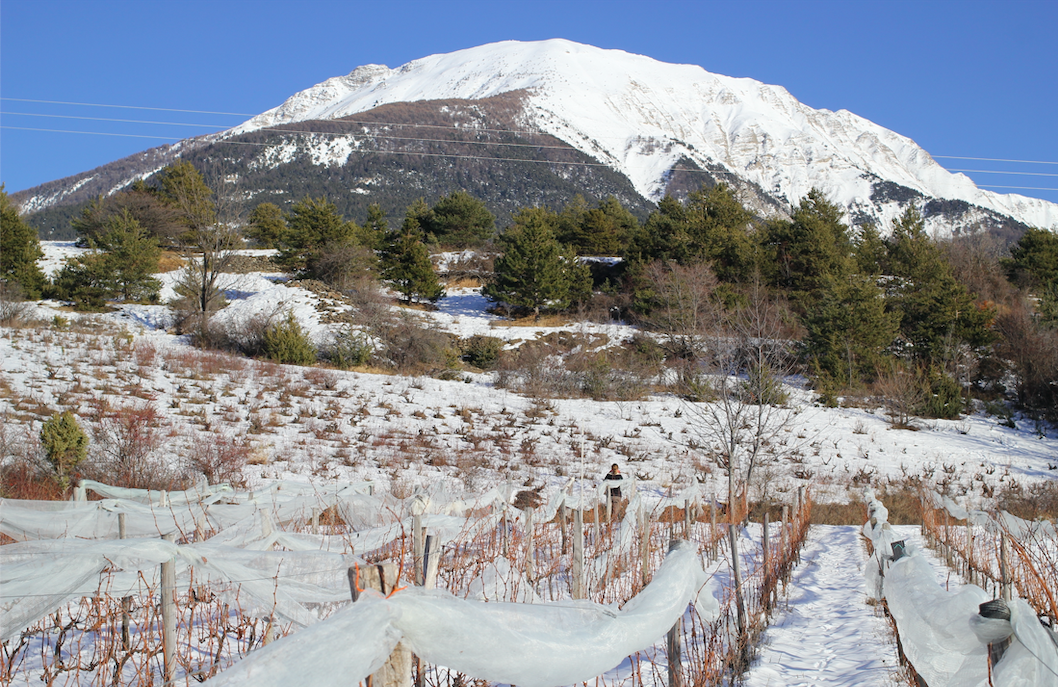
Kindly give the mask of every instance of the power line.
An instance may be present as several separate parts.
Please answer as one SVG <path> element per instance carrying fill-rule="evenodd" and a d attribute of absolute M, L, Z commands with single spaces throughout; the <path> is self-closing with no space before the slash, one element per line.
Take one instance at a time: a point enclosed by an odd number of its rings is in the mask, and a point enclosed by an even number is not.
<path fill-rule="evenodd" d="M 122 109 L 131 109 L 170 112 L 202 114 L 214 114 L 255 118 L 264 113 L 244 113 L 138 106 L 32 99 L 0 97 L 0 101 L 6 100 L 18 102 L 81 106 Z M 961 156 L 942 155 L 930 154 L 933 158 L 1017 163 L 1058 165 L 1058 161 L 1047 161 Z M 332 121 L 366 125 L 453 129 L 459 128 L 446 125 L 413 124 L 405 122 L 386 122 L 362 120 L 339 119 Z M 527 134 L 548 135 L 544 132 L 525 129 L 500 129 L 476 128 L 472 131 Z M 90 132 L 61 132 L 65 133 L 92 133 Z M 38 115 L 60 117 L 60 115 Z M 124 120 L 102 120 L 106 121 L 126 121 Z M 0 127 L 1 128 L 17 128 L 15 127 Z M 949 170 L 953 171 L 967 171 L 965 170 Z"/>
<path fill-rule="evenodd" d="M 7 100 L 19 102 L 50 104 L 83 106 L 109 108 L 146 110 L 201 114 L 209 114 L 254 117 L 258 114 L 192 110 L 138 106 L 115 105 L 105 104 L 58 101 L 0 97 L 0 100 Z"/>
<path fill-rule="evenodd" d="M 993 185 L 975 184 L 979 188 L 996 188 L 1009 189 L 1032 190 L 1058 191 L 1058 188 L 1036 187 L 1012 186 Z"/>
<path fill-rule="evenodd" d="M 26 116 L 33 117 L 51 118 L 126 123 L 177 126 L 185 126 L 211 128 L 223 129 L 230 128 L 225 125 L 185 123 L 177 122 L 106 118 L 66 115 L 57 115 L 51 114 L 18 112 L 0 111 L 0 115 Z"/>
<path fill-rule="evenodd" d="M 1003 174 L 1014 175 L 1031 176 L 1054 177 L 1058 177 L 1058 174 L 1054 173 L 1042 173 L 1022 172 L 993 170 L 984 170 L 956 169 L 952 168 L 947 170 L 950 172 L 986 173 L 991 174 Z"/>
<path fill-rule="evenodd" d="M 1058 162 L 1052 161 L 1036 161 L 1028 160 L 1006 159 L 1002 159 L 978 157 L 948 156 L 942 155 L 930 155 L 934 158 L 953 159 L 984 161 L 1007 162 L 1033 164 L 1043 164 L 1058 165 Z"/>
<path fill-rule="evenodd" d="M 145 135 L 99 132 L 92 132 L 69 130 L 60 130 L 25 127 L 19 127 L 4 125 L 0 125 L 0 129 L 6 129 L 43 132 L 62 133 L 97 135 L 117 137 L 126 137 L 181 141 L 186 139 L 178 137 L 169 137 L 154 135 Z"/>

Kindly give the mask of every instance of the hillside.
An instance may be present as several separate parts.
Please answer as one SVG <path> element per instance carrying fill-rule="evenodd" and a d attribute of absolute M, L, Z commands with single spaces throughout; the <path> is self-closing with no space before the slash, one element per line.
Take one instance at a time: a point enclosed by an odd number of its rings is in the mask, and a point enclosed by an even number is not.
<path fill-rule="evenodd" d="M 306 90 L 232 130 L 152 150 L 74 177 L 20 192 L 14 196 L 44 236 L 58 236 L 63 227 L 62 207 L 111 193 L 181 157 L 192 159 L 213 183 L 225 181 L 225 192 L 251 207 L 264 197 L 290 203 L 307 194 L 329 196 L 355 216 L 368 191 L 390 214 L 406 207 L 408 197 L 437 197 L 460 187 L 482 198 L 503 219 L 514 205 L 563 204 L 577 192 L 591 199 L 614 195 L 642 215 L 666 194 L 723 181 L 737 190 L 743 202 L 761 217 L 783 216 L 813 187 L 838 202 L 854 225 L 872 222 L 885 229 L 911 202 L 922 206 L 931 230 L 942 234 L 983 227 L 1011 240 L 1029 226 L 1048 228 L 1058 225 L 1058 206 L 1040 200 L 981 191 L 962 175 L 948 173 L 910 140 L 846 111 L 815 110 L 800 103 L 781 87 L 712 74 L 697 66 L 665 64 L 645 57 L 557 40 L 532 43 L 504 42 L 416 60 L 396 69 L 370 64 Z"/>

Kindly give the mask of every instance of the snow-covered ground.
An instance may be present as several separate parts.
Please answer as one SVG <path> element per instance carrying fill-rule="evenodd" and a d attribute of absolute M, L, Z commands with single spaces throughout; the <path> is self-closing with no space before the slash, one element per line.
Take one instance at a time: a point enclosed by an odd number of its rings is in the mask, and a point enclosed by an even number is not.
<path fill-rule="evenodd" d="M 799 565 L 792 576 L 785 608 L 777 614 L 764 636 L 760 653 L 746 678 L 746 687 L 889 687 L 902 683 L 901 671 L 890 626 L 877 605 L 868 605 L 864 573 L 866 553 L 860 527 L 816 525 L 812 528 Z M 924 551 L 937 573 L 938 583 L 954 591 L 962 584 L 941 561 L 923 546 L 919 526 L 893 526 L 897 537 Z"/>
<path fill-rule="evenodd" d="M 591 490 L 610 463 L 617 462 L 653 501 L 696 481 L 707 495 L 723 493 L 722 474 L 702 447 L 706 435 L 692 405 L 664 393 L 633 402 L 601 402 L 588 399 L 532 399 L 497 386 L 491 374 L 465 372 L 457 381 L 276 365 L 192 349 L 183 338 L 165 330 L 172 322 L 166 306 L 125 306 L 105 315 L 79 315 L 55 303 L 40 303 L 35 310 L 45 324 L 58 314 L 73 325 L 0 329 L 0 409 L 8 437 L 32 436 L 52 413 L 69 407 L 86 420 L 102 407 L 151 408 L 158 414 L 156 458 L 174 468 L 184 468 L 196 442 L 221 440 L 242 446 L 251 460 L 245 471 L 251 489 L 280 478 L 316 484 L 372 480 L 397 493 L 442 482 L 474 494 L 511 479 L 518 485 L 543 487 L 545 496 L 574 479 L 573 489 Z M 1002 484 L 1056 479 L 1058 436 L 1037 434 L 1033 426 L 1006 427 L 987 415 L 922 423 L 921 431 L 892 430 L 878 408 L 825 408 L 814 405 L 812 392 L 793 386 L 790 391 L 797 418 L 781 441 L 789 445 L 784 457 L 759 471 L 754 493 L 790 503 L 799 486 L 809 486 L 816 500 L 856 500 L 862 486 L 921 475 L 970 506 Z M 863 572 L 865 556 L 855 527 L 815 527 L 790 585 L 789 601 L 777 612 L 747 685 L 895 685 L 896 659 L 886 623 L 865 600 Z M 260 313 L 292 312 L 312 335 L 322 340 L 339 326 L 328 322 L 318 296 L 273 274 L 234 275 L 226 287 L 231 304 L 220 315 L 236 325 Z M 504 326 L 476 289 L 452 289 L 435 311 L 420 313 L 433 327 L 463 337 L 484 333 L 515 343 L 564 328 Z M 624 324 L 574 324 L 565 328 L 613 344 L 635 332 Z M 75 249 L 69 244 L 45 244 L 52 268 Z M 629 676 L 627 665 L 610 676 L 616 683 Z M 751 527 L 745 545 L 754 546 L 760 529 Z M 727 579 L 725 565 L 710 570 L 720 580 Z M 937 580 L 955 584 L 941 565 Z M 917 527 L 900 533 L 916 541 Z M 174 274 L 162 276 L 170 288 Z"/>
<path fill-rule="evenodd" d="M 406 481 L 411 485 L 443 478 L 469 483 L 504 479 L 509 474 L 529 483 L 557 484 L 568 476 L 595 478 L 614 462 L 658 492 L 697 478 L 708 492 L 722 493 L 721 472 L 708 456 L 701 417 L 689 403 L 665 393 L 623 403 L 584 399 L 534 399 L 497 386 L 493 374 L 465 372 L 455 381 L 286 366 L 190 349 L 185 339 L 165 330 L 173 322 L 166 306 L 127 305 L 104 315 L 80 315 L 51 302 L 37 305 L 37 316 L 46 323 L 56 315 L 83 325 L 68 331 L 51 327 L 6 330 L 0 340 L 0 372 L 5 390 L 0 405 L 12 421 L 39 425 L 47 413 L 67 406 L 83 413 L 104 397 L 116 406 L 151 403 L 173 438 L 161 449 L 166 460 L 177 465 L 194 437 L 209 428 L 240 438 L 258 458 L 248 471 L 251 482 L 266 478 Z M 758 471 L 757 490 L 788 501 L 797 486 L 811 485 L 817 500 L 849 500 L 848 489 L 918 474 L 974 505 L 985 493 L 1006 483 L 1056 479 L 1058 436 L 1038 434 L 1029 422 L 1012 429 L 983 413 L 952 421 L 922 421 L 920 431 L 892 430 L 879 407 L 824 408 L 815 404 L 812 391 L 791 386 L 791 407 L 798 413 L 782 439 L 784 457 Z M 237 328 L 258 314 L 292 312 L 310 334 L 323 343 L 342 325 L 329 323 L 329 315 L 348 306 L 332 302 L 321 308 L 321 297 L 274 274 L 231 275 L 226 287 L 230 303 L 217 317 Z M 459 288 L 439 302 L 437 311 L 414 313 L 432 327 L 462 337 L 482 333 L 516 343 L 557 331 L 571 331 L 606 347 L 628 339 L 636 330 L 624 324 L 573 323 L 565 327 L 511 327 L 487 310 L 488 304 L 477 289 Z M 75 250 L 70 244 L 45 243 L 49 265 Z M 169 289 L 176 277 L 170 273 L 161 276 Z M 17 411 L 29 406 L 39 409 L 36 416 Z"/>

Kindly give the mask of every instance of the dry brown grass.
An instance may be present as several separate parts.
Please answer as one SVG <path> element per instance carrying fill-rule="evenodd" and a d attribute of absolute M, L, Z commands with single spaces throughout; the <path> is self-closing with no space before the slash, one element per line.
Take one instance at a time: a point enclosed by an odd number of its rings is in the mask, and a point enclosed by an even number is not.
<path fill-rule="evenodd" d="M 171 250 L 163 251 L 160 258 L 158 272 L 163 273 L 174 271 L 183 268 L 186 263 L 183 257 L 179 254 Z"/>

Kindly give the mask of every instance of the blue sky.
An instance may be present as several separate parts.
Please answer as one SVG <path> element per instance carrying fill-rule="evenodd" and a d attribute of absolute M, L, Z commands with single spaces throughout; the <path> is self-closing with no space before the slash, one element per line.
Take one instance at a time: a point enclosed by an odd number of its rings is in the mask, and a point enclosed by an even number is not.
<path fill-rule="evenodd" d="M 961 1 L 749 0 L 734 2 L 639 0 L 510 2 L 305 0 L 296 3 L 265 0 L 2 0 L 0 12 L 0 177 L 9 193 L 83 171 L 174 139 L 226 128 L 278 104 L 297 91 L 370 62 L 395 67 L 417 58 L 507 39 L 536 40 L 556 37 L 646 55 L 662 61 L 697 64 L 712 72 L 780 84 L 810 107 L 848 110 L 909 137 L 933 155 L 1037 161 L 1042 164 L 936 158 L 950 169 L 1031 173 L 1025 175 L 967 172 L 981 186 L 1036 187 L 1020 190 L 993 188 L 1058 201 L 1058 3 L 1053 0 Z M 121 109 L 29 101 L 133 106 L 158 109 Z M 25 130 L 96 131 L 96 135 Z M 159 121 L 206 126 L 158 125 Z M 138 120 L 106 123 L 98 118 Z"/>

